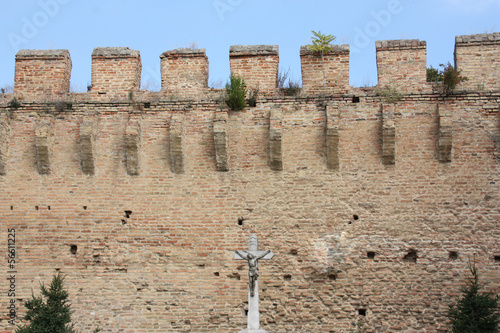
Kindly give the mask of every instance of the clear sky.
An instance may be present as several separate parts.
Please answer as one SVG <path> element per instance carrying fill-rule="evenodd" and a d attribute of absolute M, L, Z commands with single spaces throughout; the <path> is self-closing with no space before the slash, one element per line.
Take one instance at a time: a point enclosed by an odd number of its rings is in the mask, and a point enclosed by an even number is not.
<path fill-rule="evenodd" d="M 127 46 L 140 51 L 142 60 L 142 86 L 152 90 L 160 89 L 160 54 L 168 50 L 195 45 L 206 50 L 210 66 L 209 86 L 223 85 L 229 76 L 229 46 L 238 44 L 245 45 L 268 44 L 279 45 L 280 67 L 290 72 L 294 79 L 301 79 L 299 50 L 301 45 L 309 44 L 312 30 L 337 36 L 336 44 L 351 44 L 350 83 L 354 86 L 376 85 L 377 81 L 375 53 L 375 41 L 391 39 L 418 39 L 427 41 L 427 64 L 436 67 L 441 63 L 453 61 L 455 35 L 500 32 L 500 0 L 311 0 L 307 1 L 285 0 L 141 0 L 0 0 L 0 86 L 13 85 L 15 54 L 21 49 L 69 49 L 73 65 L 71 83 L 73 91 L 84 92 L 91 79 L 91 53 L 95 47 Z"/>

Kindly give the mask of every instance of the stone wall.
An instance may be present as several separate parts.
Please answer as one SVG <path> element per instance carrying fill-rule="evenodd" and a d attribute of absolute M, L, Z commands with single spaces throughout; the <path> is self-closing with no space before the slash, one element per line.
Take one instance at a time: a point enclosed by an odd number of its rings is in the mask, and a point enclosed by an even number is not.
<path fill-rule="evenodd" d="M 500 292 L 500 180 L 499 176 L 500 90 L 462 92 L 447 96 L 431 92 L 409 93 L 392 103 L 372 89 L 352 89 L 345 95 L 282 97 L 277 94 L 259 98 L 257 105 L 238 112 L 222 109 L 216 100 L 170 100 L 161 93 L 138 92 L 134 100 L 117 96 L 101 101 L 92 94 L 68 94 L 63 104 L 16 92 L 0 101 L 0 207 L 0 247 L 7 250 L 8 229 L 16 230 L 16 297 L 7 297 L 9 270 L 5 255 L 0 271 L 4 282 L 0 284 L 0 332 L 13 332 L 6 309 L 14 298 L 19 319 L 25 313 L 21 303 L 38 293 L 39 282 L 49 283 L 55 271 L 64 273 L 78 330 L 90 333 L 98 324 L 106 332 L 236 332 L 246 327 L 248 270 L 245 262 L 233 260 L 233 251 L 247 248 L 250 233 L 257 233 L 260 249 L 274 251 L 275 258 L 260 263 L 261 323 L 268 332 L 354 332 L 363 324 L 366 332 L 447 332 L 447 306 L 455 300 L 468 275 L 468 262 L 474 259 L 486 291 Z M 15 95 L 21 100 L 18 109 L 7 104 Z"/>

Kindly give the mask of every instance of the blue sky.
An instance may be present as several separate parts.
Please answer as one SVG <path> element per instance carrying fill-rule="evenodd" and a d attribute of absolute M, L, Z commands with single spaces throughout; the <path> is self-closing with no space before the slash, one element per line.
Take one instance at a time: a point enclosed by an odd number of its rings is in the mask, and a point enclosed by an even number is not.
<path fill-rule="evenodd" d="M 375 41 L 390 39 L 418 39 L 427 41 L 427 64 L 436 67 L 441 63 L 452 61 L 455 35 L 500 32 L 500 0 L 353 0 L 349 1 L 317 0 L 302 1 L 288 0 L 186 0 L 182 1 L 152 0 L 133 1 L 129 0 L 0 0 L 0 86 L 13 85 L 15 54 L 21 49 L 69 49 L 73 65 L 71 82 L 73 91 L 84 91 L 91 78 L 91 53 L 95 47 L 126 46 L 140 51 L 143 65 L 142 85 L 152 90 L 160 89 L 160 54 L 168 50 L 194 45 L 206 49 L 210 65 L 209 85 L 219 85 L 227 80 L 229 73 L 229 46 L 240 44 L 244 45 L 267 44 L 279 45 L 281 69 L 289 70 L 294 79 L 301 79 L 299 46 L 309 44 L 312 30 L 337 36 L 336 44 L 351 44 L 350 83 L 354 86 L 376 85 L 377 81 L 375 53 Z"/>

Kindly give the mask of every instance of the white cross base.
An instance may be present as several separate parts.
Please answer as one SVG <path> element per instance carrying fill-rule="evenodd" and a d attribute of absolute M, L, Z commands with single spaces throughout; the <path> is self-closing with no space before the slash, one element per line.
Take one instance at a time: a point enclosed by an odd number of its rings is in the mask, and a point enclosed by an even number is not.
<path fill-rule="evenodd" d="M 267 333 L 267 331 L 260 329 L 259 302 L 259 296 L 258 277 L 254 283 L 254 294 L 252 297 L 250 288 L 249 287 L 248 301 L 247 329 L 242 330 L 238 333 Z M 257 237 L 253 234 L 251 234 L 249 242 L 249 251 L 238 251 L 234 253 L 233 257 L 238 260 L 244 260 L 240 254 L 247 255 L 249 253 L 257 257 L 262 257 L 259 259 L 272 259 L 274 255 L 271 251 L 258 251 L 257 241 Z"/>

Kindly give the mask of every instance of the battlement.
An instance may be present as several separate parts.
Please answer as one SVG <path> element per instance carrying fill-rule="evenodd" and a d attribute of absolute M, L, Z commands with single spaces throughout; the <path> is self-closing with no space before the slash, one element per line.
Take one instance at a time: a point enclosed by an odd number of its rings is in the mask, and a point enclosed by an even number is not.
<path fill-rule="evenodd" d="M 27 100 L 46 100 L 52 97 L 68 94 L 71 71 L 71 59 L 68 50 L 21 50 L 16 56 L 15 94 Z M 426 41 L 414 40 L 385 40 L 376 42 L 376 55 L 378 75 L 378 87 L 383 88 L 387 86 L 403 94 L 430 92 L 433 86 L 426 82 Z M 92 85 L 87 100 L 126 100 L 132 93 L 140 91 L 141 71 L 141 61 L 140 52 L 126 47 L 95 48 L 92 54 Z M 458 88 L 472 91 L 498 91 L 500 87 L 500 66 L 498 60 L 500 52 L 500 33 L 456 36 L 455 55 L 455 66 L 469 79 Z M 161 67 L 161 91 L 160 98 L 173 96 L 178 99 L 206 99 L 211 90 L 208 86 L 209 64 L 205 49 L 189 49 L 181 48 L 164 52 L 160 55 Z M 349 85 L 349 67 L 350 49 L 349 45 L 331 45 L 332 50 L 324 53 L 322 57 L 320 53 L 311 51 L 306 45 L 300 48 L 302 83 L 301 96 L 335 95 L 350 94 L 355 90 Z M 229 53 L 231 73 L 245 78 L 249 90 L 258 89 L 260 96 L 278 96 L 277 81 L 279 65 L 279 47 L 275 45 L 236 45 L 230 47 Z"/>
<path fill-rule="evenodd" d="M 485 91 L 495 91 L 500 89 L 500 33 L 493 33 L 491 34 L 481 34 L 456 36 L 454 57 L 455 63 L 455 67 L 461 70 L 461 74 L 469 79 L 462 84 L 463 89 Z"/>

